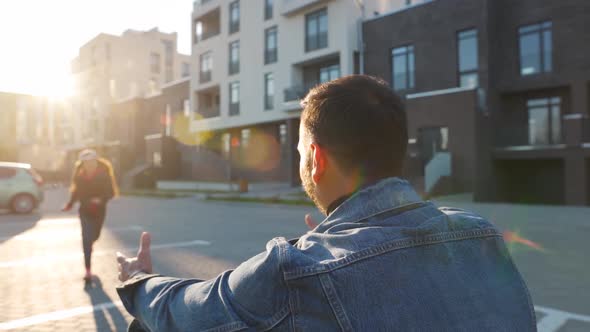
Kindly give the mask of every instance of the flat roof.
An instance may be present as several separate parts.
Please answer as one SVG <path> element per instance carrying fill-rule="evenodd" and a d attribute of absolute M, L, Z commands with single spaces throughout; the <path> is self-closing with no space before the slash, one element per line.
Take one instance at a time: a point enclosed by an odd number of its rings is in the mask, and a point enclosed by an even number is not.
<path fill-rule="evenodd" d="M 24 163 L 8 162 L 0 162 L 0 167 L 8 167 L 15 168 L 30 169 L 32 165 Z"/>

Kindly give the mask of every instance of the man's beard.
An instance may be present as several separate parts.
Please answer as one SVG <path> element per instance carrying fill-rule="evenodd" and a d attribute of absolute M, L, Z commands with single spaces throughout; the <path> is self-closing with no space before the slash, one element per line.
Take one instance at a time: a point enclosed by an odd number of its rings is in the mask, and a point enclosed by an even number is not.
<path fill-rule="evenodd" d="M 303 170 L 302 179 L 302 184 L 305 191 L 308 196 L 313 202 L 320 211 L 324 214 L 327 212 L 325 208 L 320 205 L 317 195 L 315 186 L 312 180 L 312 160 L 310 155 L 307 159 L 305 166 Z"/>

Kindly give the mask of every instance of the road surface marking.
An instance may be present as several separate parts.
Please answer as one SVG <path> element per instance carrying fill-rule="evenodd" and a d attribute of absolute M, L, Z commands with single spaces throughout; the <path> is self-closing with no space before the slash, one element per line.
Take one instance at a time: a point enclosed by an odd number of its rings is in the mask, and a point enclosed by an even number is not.
<path fill-rule="evenodd" d="M 69 309 L 51 312 L 0 323 L 0 330 L 9 330 L 31 326 L 53 321 L 63 320 L 90 313 L 96 311 L 100 311 L 122 306 L 122 301 L 116 301 L 114 302 L 108 302 L 92 306 L 85 306 Z M 544 313 L 548 315 L 539 322 L 537 326 L 540 332 L 553 332 L 558 330 L 569 319 L 582 321 L 590 323 L 590 316 L 586 316 L 545 307 L 535 306 L 535 310 Z M 554 316 L 546 324 L 547 318 Z M 554 321 L 558 324 L 553 324 Z"/>
<path fill-rule="evenodd" d="M 557 331 L 566 324 L 568 320 L 579 321 L 590 323 L 590 316 L 587 316 L 568 312 L 550 308 L 539 306 L 535 306 L 535 310 L 542 313 L 546 315 L 538 322 L 537 327 L 539 332 L 555 332 Z"/>
<path fill-rule="evenodd" d="M 67 237 L 80 237 L 80 228 L 64 231 L 63 229 L 59 229 L 52 231 L 35 231 L 34 229 L 28 230 L 24 233 L 17 235 L 5 237 L 0 237 L 0 241 L 15 240 L 22 241 L 43 240 L 52 239 L 56 241 L 61 241 Z M 143 228 L 137 225 L 130 225 L 132 226 L 114 227 L 105 227 L 104 230 L 114 232 L 141 231 Z"/>
<path fill-rule="evenodd" d="M 26 327 L 40 324 L 52 321 L 64 320 L 73 317 L 90 313 L 97 311 L 107 310 L 118 306 L 122 306 L 122 302 L 120 300 L 115 302 L 109 302 L 91 306 L 84 306 L 42 314 L 0 323 L 0 330 L 8 330 Z"/>
<path fill-rule="evenodd" d="M 79 252 L 78 253 L 55 255 L 46 255 L 11 261 L 0 262 L 0 268 L 9 268 L 25 266 L 36 266 L 28 264 L 48 264 L 57 261 L 61 261 L 77 259 L 83 258 L 83 253 Z M 202 240 L 192 240 L 194 241 L 178 242 L 154 245 L 150 246 L 152 250 L 198 246 L 207 246 L 211 245 L 211 242 Z M 136 247 L 128 247 L 126 248 L 116 248 L 105 250 L 101 250 L 93 251 L 93 257 L 109 255 L 115 257 L 115 251 L 130 252 L 136 252 L 138 248 Z"/>

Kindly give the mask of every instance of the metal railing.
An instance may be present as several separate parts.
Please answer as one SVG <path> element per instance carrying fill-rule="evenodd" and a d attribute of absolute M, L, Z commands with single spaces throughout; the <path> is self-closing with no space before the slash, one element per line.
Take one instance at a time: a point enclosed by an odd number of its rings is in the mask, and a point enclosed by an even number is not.
<path fill-rule="evenodd" d="M 309 90 L 304 88 L 306 87 L 302 86 L 293 86 L 288 88 L 284 89 L 284 102 L 288 102 L 295 101 L 303 99 Z"/>

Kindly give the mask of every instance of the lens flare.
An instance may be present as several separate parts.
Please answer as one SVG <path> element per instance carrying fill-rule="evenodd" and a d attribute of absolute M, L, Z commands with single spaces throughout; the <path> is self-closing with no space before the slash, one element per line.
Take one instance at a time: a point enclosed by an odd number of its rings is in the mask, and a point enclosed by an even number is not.
<path fill-rule="evenodd" d="M 280 160 L 280 154 L 281 148 L 276 137 L 263 132 L 253 132 L 250 138 L 247 146 L 243 147 L 243 165 L 247 168 L 254 170 L 265 172 L 273 170 L 279 166 Z"/>
<path fill-rule="evenodd" d="M 535 242 L 528 239 L 522 237 L 516 232 L 508 231 L 504 231 L 503 234 L 504 239 L 506 243 L 511 244 L 515 243 L 524 245 L 530 248 L 540 251 L 544 251 L 544 248 L 539 244 Z"/>
<path fill-rule="evenodd" d="M 203 144 L 207 142 L 213 135 L 212 131 L 191 132 L 190 128 L 191 118 L 179 113 L 174 115 L 171 119 L 166 117 L 163 118 L 163 124 L 170 124 L 172 128 L 172 134 L 175 139 L 179 142 L 185 145 L 195 146 Z"/>

